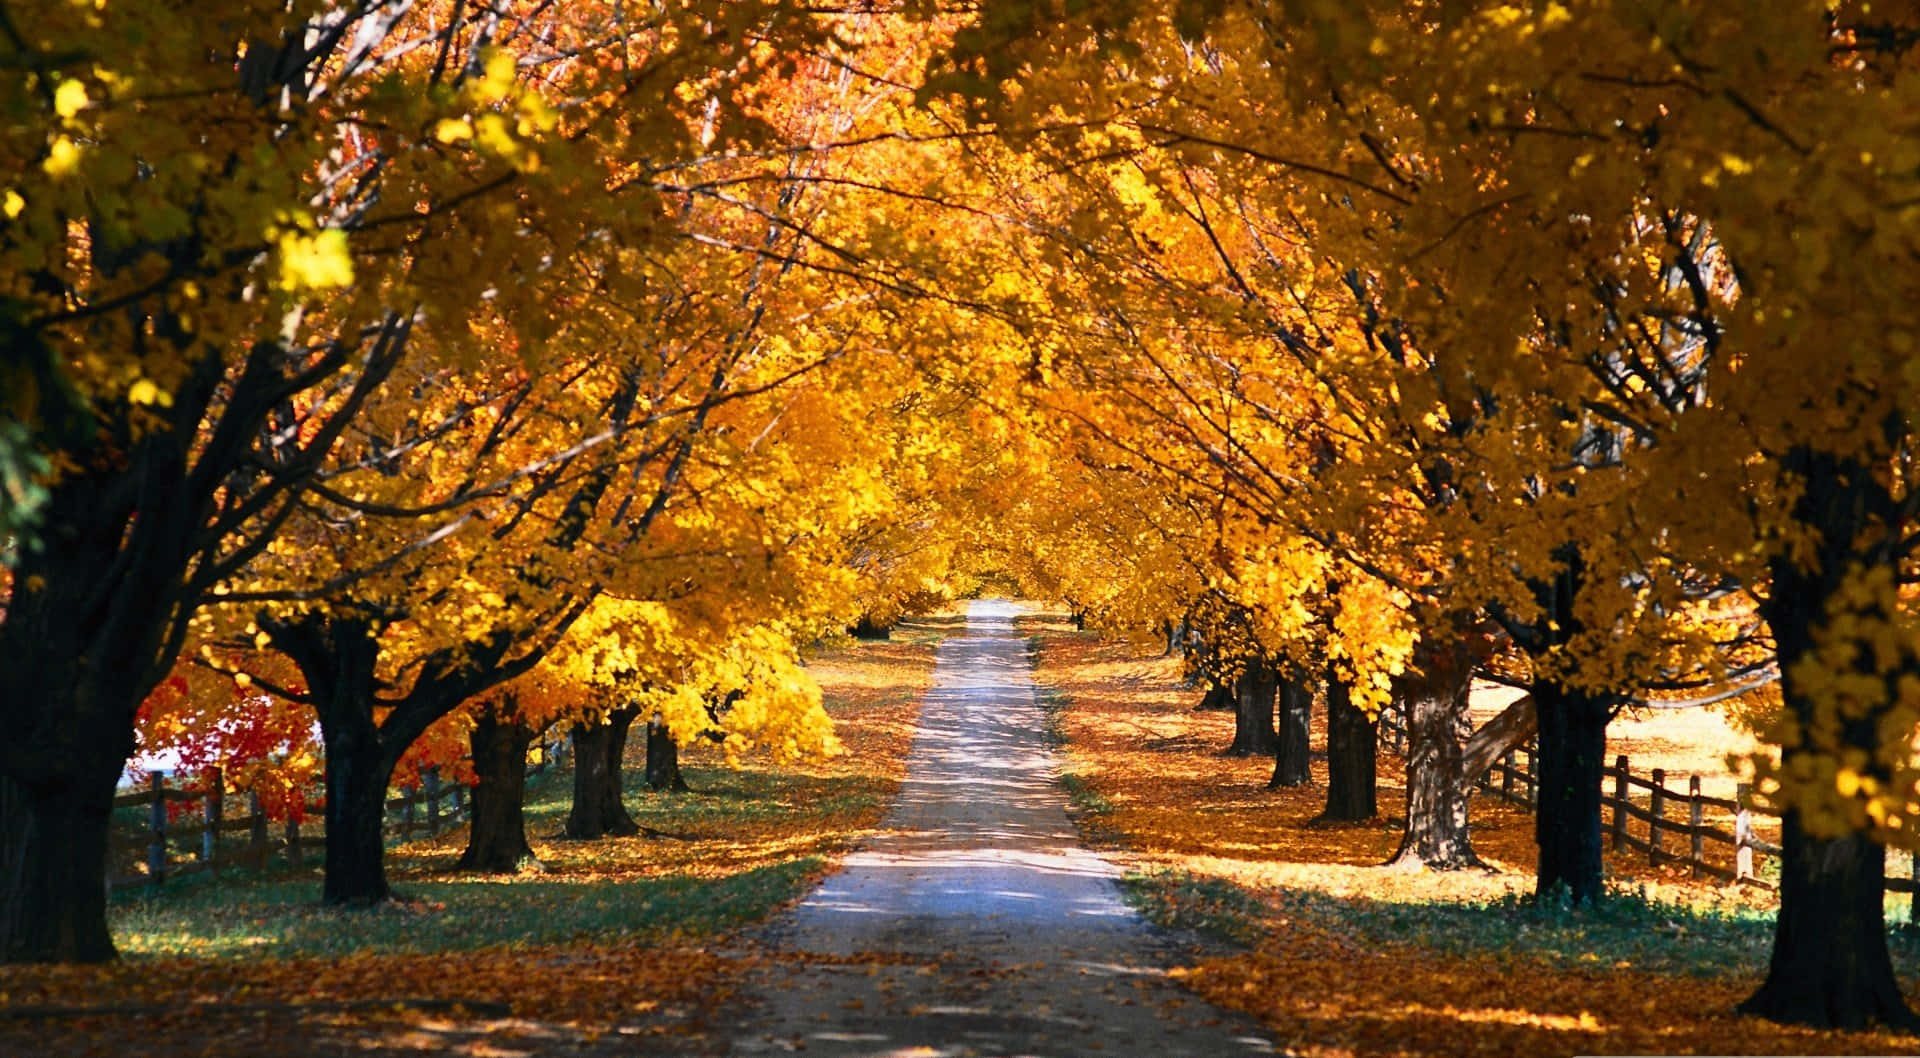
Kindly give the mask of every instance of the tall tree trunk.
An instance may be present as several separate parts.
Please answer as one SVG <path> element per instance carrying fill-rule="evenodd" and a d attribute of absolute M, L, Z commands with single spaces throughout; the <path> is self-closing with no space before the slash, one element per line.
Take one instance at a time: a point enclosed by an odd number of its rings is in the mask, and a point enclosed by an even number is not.
<path fill-rule="evenodd" d="M 1562 889 L 1574 903 L 1590 903 L 1602 894 L 1604 869 L 1602 841 L 1601 798 L 1606 749 L 1606 732 L 1615 699 L 1565 687 L 1553 681 L 1537 681 L 1531 691 L 1538 727 L 1539 747 L 1536 760 L 1538 798 L 1535 807 L 1537 855 L 1536 896 L 1543 897 Z"/>
<path fill-rule="evenodd" d="M 1464 645 L 1456 638 L 1439 647 L 1424 651 L 1420 675 L 1399 681 L 1408 723 L 1407 802 L 1405 829 L 1400 847 L 1388 862 L 1398 864 L 1417 862 L 1436 871 L 1484 865 L 1472 849 L 1468 831 L 1468 788 L 1460 781 L 1462 744 L 1472 731 L 1468 705 L 1473 660 Z"/>
<path fill-rule="evenodd" d="M 1739 1006 L 1740 1011 L 1779 1021 L 1825 1028 L 1862 1029 L 1880 1022 L 1913 1030 L 1920 1022 L 1907 1007 L 1892 968 L 1883 914 L 1885 849 L 1859 833 L 1836 839 L 1818 839 L 1806 834 L 1796 809 L 1789 809 L 1784 817 L 1780 905 L 1769 972 L 1761 988 Z"/>
<path fill-rule="evenodd" d="M 1767 979 L 1739 1009 L 1774 1020 L 1820 1027 L 1858 1028 L 1879 1022 L 1910 1029 L 1920 1028 L 1893 975 L 1884 922 L 1885 852 L 1862 834 L 1820 839 L 1805 832 L 1798 810 L 1789 808 L 1783 821 L 1780 903 Z M 1831 632 L 1831 604 L 1855 568 L 1893 568 L 1904 545 L 1900 508 L 1874 467 L 1803 447 L 1788 452 L 1782 466 L 1805 483 L 1793 509 L 1794 519 L 1815 531 L 1808 562 L 1783 553 L 1771 563 L 1772 584 L 1761 608 L 1775 639 L 1784 706 L 1807 732 L 1833 728 L 1832 706 L 1817 699 L 1820 691 L 1802 685 L 1801 664 Z M 1847 750 L 1874 761 L 1886 714 L 1904 700 L 1898 684 L 1913 674 L 1909 664 L 1880 672 L 1877 649 L 1855 651 L 1856 676 L 1882 683 L 1881 703 L 1838 717 L 1837 746 L 1819 748 L 1802 741 L 1782 749 L 1782 770 L 1791 775 L 1801 760 Z M 1847 616 L 1892 625 L 1895 616 L 1871 601 Z"/>
<path fill-rule="evenodd" d="M 74 783 L 28 787 L 0 777 L 0 819 L 5 825 L 5 844 L 0 846 L 0 867 L 5 870 L 4 904 L 0 904 L 0 937 L 5 939 L 5 962 L 102 962 L 116 957 L 105 914 L 106 861 L 113 796 L 121 764 L 99 761 L 92 776 L 79 777 Z"/>
<path fill-rule="evenodd" d="M 637 708 L 627 707 L 612 711 L 608 723 L 601 725 L 578 725 L 573 730 L 575 764 L 573 801 L 564 832 L 570 838 L 589 840 L 612 836 L 628 836 L 639 833 L 639 828 L 625 809 L 623 797 L 622 759 L 630 726 L 639 713 Z"/>
<path fill-rule="evenodd" d="M 370 611 L 339 605 L 329 611 L 312 611 L 288 620 L 260 619 L 275 645 L 296 663 L 305 677 L 326 745 L 327 831 L 323 900 L 331 905 L 370 906 L 393 897 L 384 872 L 384 815 L 387 786 L 396 763 L 427 728 L 479 692 L 521 673 L 539 660 L 541 650 L 503 661 L 515 637 L 498 629 L 489 638 L 448 646 L 424 659 L 406 696 L 376 698 L 376 673 L 382 649 L 378 630 L 383 623 Z"/>
<path fill-rule="evenodd" d="M 667 725 L 656 716 L 647 723 L 645 782 L 651 790 L 669 792 L 685 792 L 690 789 L 680 771 L 678 753 L 679 748 Z"/>
<path fill-rule="evenodd" d="M 520 720 L 516 706 L 502 702 L 480 712 L 470 736 L 471 755 L 478 780 L 472 791 L 472 816 L 468 843 L 458 864 L 461 869 L 497 873 L 512 873 L 537 861 L 525 832 L 524 811 L 528 748 L 539 732 Z"/>
<path fill-rule="evenodd" d="M 1312 689 L 1302 681 L 1287 676 L 1279 681 L 1277 698 L 1279 719 L 1275 750 L 1275 769 L 1267 786 L 1272 789 L 1309 785 L 1311 781 L 1310 734 Z"/>
<path fill-rule="evenodd" d="M 322 903 L 365 908 L 394 898 L 384 870 L 384 829 L 386 794 L 396 758 L 383 753 L 379 740 L 360 738 L 337 727 L 330 731 L 322 727 L 326 753 L 325 855 Z"/>
<path fill-rule="evenodd" d="M 1278 689 L 1277 677 L 1273 669 L 1257 656 L 1247 661 L 1245 670 L 1235 682 L 1236 719 L 1234 740 L 1225 753 L 1230 756 L 1266 756 L 1274 753 L 1278 742 L 1274 716 Z"/>
<path fill-rule="evenodd" d="M 267 625 L 277 644 L 302 669 L 320 723 L 325 755 L 325 843 L 323 903 L 366 907 L 393 898 L 384 871 L 384 820 L 388 781 L 405 745 L 394 748 L 373 718 L 379 646 L 373 620 L 365 614 L 323 614 L 315 612 L 290 623 Z"/>
<path fill-rule="evenodd" d="M 1327 676 L 1327 713 L 1329 782 L 1326 806 L 1318 821 L 1327 823 L 1364 821 L 1377 817 L 1376 723 L 1351 702 L 1351 689 L 1344 676 L 1329 664 Z"/>
<path fill-rule="evenodd" d="M 197 604 L 186 570 L 210 508 L 184 484 L 185 452 L 195 433 L 190 425 L 154 429 L 143 439 L 84 441 L 73 466 L 50 483 L 40 547 L 20 550 L 7 595 L 0 603 L 0 869 L 0 960 L 7 962 L 102 962 L 114 958 L 104 892 L 112 799 L 126 761 L 133 751 L 135 717 L 142 702 L 169 670 Z M 216 382 L 198 372 L 188 382 L 204 398 Z"/>

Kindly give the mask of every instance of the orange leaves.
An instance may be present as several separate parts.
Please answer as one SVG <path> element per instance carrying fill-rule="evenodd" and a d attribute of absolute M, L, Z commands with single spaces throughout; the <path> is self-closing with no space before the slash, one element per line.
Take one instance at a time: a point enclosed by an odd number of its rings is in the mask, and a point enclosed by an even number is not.
<path fill-rule="evenodd" d="M 1220 759 L 1234 725 L 1226 714 L 1191 711 L 1200 691 L 1181 687 L 1174 661 L 1143 656 L 1139 649 L 1073 634 L 1059 620 L 1036 617 L 1025 626 L 1042 640 L 1038 678 L 1067 699 L 1056 721 L 1067 740 L 1063 765 L 1082 831 L 1143 876 L 1135 884 L 1137 902 L 1158 921 L 1250 939 L 1251 950 L 1208 955 L 1176 976 L 1214 1004 L 1255 1014 L 1295 1053 L 1331 1058 L 1362 1055 L 1407 1056 L 1646 1053 L 1908 1053 L 1916 1040 L 1893 1033 L 1812 1033 L 1730 1014 L 1757 979 L 1768 926 L 1752 917 L 1752 897 L 1688 882 L 1678 868 L 1651 869 L 1640 856 L 1610 855 L 1609 872 L 1643 890 L 1614 909 L 1555 917 L 1519 902 L 1532 888 L 1533 818 L 1501 801 L 1476 798 L 1472 806 L 1475 848 L 1503 872 L 1391 870 L 1377 866 L 1393 852 L 1400 827 L 1385 820 L 1340 828 L 1308 824 L 1324 802 L 1324 786 L 1266 792 L 1270 759 Z M 1715 758 L 1728 733 L 1695 718 L 1676 742 L 1672 723 L 1628 723 L 1624 750 L 1682 768 Z M 1381 754 L 1381 807 L 1398 812 L 1400 762 Z"/>

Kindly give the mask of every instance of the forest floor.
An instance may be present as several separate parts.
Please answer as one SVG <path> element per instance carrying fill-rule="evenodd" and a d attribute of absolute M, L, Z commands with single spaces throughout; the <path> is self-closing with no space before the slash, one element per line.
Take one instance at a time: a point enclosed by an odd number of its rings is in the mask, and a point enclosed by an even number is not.
<path fill-rule="evenodd" d="M 575 842 L 558 838 L 568 807 L 570 771 L 550 771 L 529 790 L 528 834 L 544 869 L 501 878 L 456 871 L 465 830 L 389 848 L 389 877 L 405 900 L 366 912 L 321 908 L 318 865 L 179 880 L 157 896 L 116 895 L 109 916 L 122 960 L 99 967 L 0 966 L 0 1056 L 303 1057 L 325 1055 L 709 1054 L 725 1047 L 717 1018 L 736 1007 L 734 990 L 759 955 L 720 948 L 736 930 L 805 893 L 875 829 L 899 787 L 938 642 L 961 622 L 950 614 L 903 624 L 890 642 L 850 642 L 810 660 L 847 753 L 797 767 L 755 763 L 733 770 L 697 746 L 682 758 L 692 794 L 656 794 L 630 781 L 627 804 L 638 823 L 668 837 Z M 627 761 L 637 776 L 645 741 L 635 739 Z"/>
<path fill-rule="evenodd" d="M 1132 900 L 1163 924 L 1201 929 L 1244 945 L 1239 951 L 1200 960 L 1180 974 L 1187 985 L 1214 1004 L 1256 1016 L 1297 1055 L 1884 1054 L 1920 1053 L 1920 1038 L 1884 1033 L 1824 1033 L 1785 1028 L 1730 1012 L 1761 981 L 1771 940 L 1772 892 L 1692 880 L 1683 866 L 1650 867 L 1643 853 L 1607 855 L 1613 894 L 1597 909 L 1575 913 L 1532 906 L 1532 815 L 1526 809 L 1483 795 L 1472 799 L 1473 843 L 1492 869 L 1441 873 L 1380 867 L 1399 844 L 1404 761 L 1383 751 L 1379 763 L 1380 818 L 1371 824 L 1321 829 L 1308 823 L 1325 805 L 1324 727 L 1316 710 L 1313 786 L 1267 791 L 1273 761 L 1223 757 L 1233 731 L 1232 713 L 1193 711 L 1199 696 L 1157 648 L 1079 634 L 1060 616 L 1032 615 L 1019 623 L 1036 644 L 1037 676 L 1064 754 L 1063 781 L 1074 796 L 1075 817 L 1088 841 L 1125 869 Z M 1744 745 L 1721 720 L 1697 714 L 1634 720 L 1609 749 L 1681 776 L 1692 770 L 1726 781 L 1724 755 Z M 1905 932 L 1894 939 L 1896 972 L 1920 1007 L 1920 941 Z"/>

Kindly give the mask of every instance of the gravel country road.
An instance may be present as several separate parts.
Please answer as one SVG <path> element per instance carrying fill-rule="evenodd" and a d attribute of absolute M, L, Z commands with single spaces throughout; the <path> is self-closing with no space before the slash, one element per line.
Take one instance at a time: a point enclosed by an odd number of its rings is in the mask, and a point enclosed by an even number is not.
<path fill-rule="evenodd" d="M 1012 630 L 1013 603 L 977 600 L 969 607 L 966 632 L 943 641 L 898 799 L 877 838 L 795 908 L 761 931 L 761 944 L 800 956 L 775 962 L 751 983 L 759 1002 L 733 1033 L 732 1056 L 800 1053 L 848 1058 L 1128 1055 L 1225 1057 L 1276 1053 L 1255 1022 L 1204 1004 L 1163 975 L 1180 959 L 1181 944 L 1143 921 L 1120 899 L 1116 868 L 1081 845 L 1066 810 L 1027 660 L 1026 641 Z"/>

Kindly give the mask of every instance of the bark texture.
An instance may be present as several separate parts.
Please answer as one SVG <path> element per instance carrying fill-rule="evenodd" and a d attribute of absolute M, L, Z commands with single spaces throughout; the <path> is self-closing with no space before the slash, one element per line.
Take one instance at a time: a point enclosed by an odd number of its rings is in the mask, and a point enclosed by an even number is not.
<path fill-rule="evenodd" d="M 344 612 L 331 615 L 315 612 L 293 622 L 268 626 L 276 645 L 301 667 L 319 719 L 325 751 L 325 846 L 322 902 L 345 906 L 370 906 L 393 897 L 384 870 L 384 818 L 388 782 L 400 756 L 418 735 L 404 709 L 395 709 L 408 734 L 394 738 L 400 727 L 385 729 L 373 719 L 379 646 L 371 616 Z"/>
<path fill-rule="evenodd" d="M 1374 819 L 1378 814 L 1376 760 L 1377 750 L 1377 725 L 1363 711 L 1352 704 L 1350 687 L 1341 674 L 1329 665 L 1327 684 L 1328 795 L 1325 809 L 1317 821 L 1325 823 L 1355 822 Z"/>
<path fill-rule="evenodd" d="M 1484 865 L 1472 849 L 1468 831 L 1468 794 L 1462 780 L 1462 744 L 1471 731 L 1468 703 L 1473 661 L 1464 644 L 1456 640 L 1423 652 L 1420 675 L 1399 680 L 1399 689 L 1408 723 L 1407 795 L 1406 822 L 1401 844 L 1389 863 L 1417 862 L 1431 869 L 1447 870 Z"/>
<path fill-rule="evenodd" d="M 112 959 L 116 953 L 105 919 L 106 856 L 113 794 L 121 767 L 114 765 L 106 778 L 28 787 L 0 777 L 0 821 L 5 827 L 5 843 L 0 846 L 0 867 L 7 882 L 0 917 L 6 962 L 97 962 Z"/>
<path fill-rule="evenodd" d="M 1907 1006 L 1893 974 L 1884 921 L 1885 849 L 1860 835 L 1822 839 L 1806 834 L 1797 811 L 1789 810 L 1783 821 L 1780 903 L 1767 979 L 1739 1009 L 1777 1021 L 1821 1027 L 1856 1028 L 1879 1023 L 1920 1030 L 1920 1021 Z M 1776 640 L 1784 706 L 1809 729 L 1820 711 L 1815 691 L 1802 685 L 1798 662 L 1814 650 L 1831 619 L 1829 605 L 1854 567 L 1893 567 L 1904 550 L 1902 508 L 1873 466 L 1798 447 L 1785 455 L 1784 468 L 1805 482 L 1793 510 L 1794 519 L 1818 532 L 1805 562 L 1783 556 L 1772 562 L 1772 586 L 1761 607 Z M 1841 718 L 1839 736 L 1843 746 L 1872 759 L 1885 706 Z M 1900 702 L 1899 680 L 1914 674 L 1907 668 L 1878 671 L 1872 650 L 1857 652 L 1857 676 L 1883 682 L 1885 703 Z M 1790 774 L 1797 759 L 1812 752 L 1803 744 L 1783 749 L 1782 765 Z M 1872 604 L 1854 611 L 1858 617 L 1891 622 L 1894 617 Z"/>
<path fill-rule="evenodd" d="M 528 747 L 539 733 L 518 719 L 517 710 L 503 703 L 480 713 L 469 739 L 473 764 L 478 780 L 472 791 L 473 812 L 468 843 L 458 864 L 461 869 L 492 873 L 513 873 L 538 861 L 526 835 L 524 813 Z"/>
<path fill-rule="evenodd" d="M 1920 1029 L 1920 1022 L 1906 1006 L 1893 971 L 1883 916 L 1885 848 L 1857 834 L 1837 839 L 1816 839 L 1805 833 L 1797 811 L 1789 810 L 1784 820 L 1780 906 L 1768 975 L 1759 990 L 1741 1004 L 1738 1010 L 1774 1020 L 1823 1028 L 1860 1029 L 1877 1024 Z"/>
<path fill-rule="evenodd" d="M 645 780 L 651 790 L 666 792 L 685 792 L 690 790 L 680 770 L 678 752 L 679 747 L 667 725 L 656 717 L 648 722 L 647 729 Z"/>
<path fill-rule="evenodd" d="M 1230 756 L 1266 756 L 1274 753 L 1279 742 L 1275 724 L 1275 709 L 1279 686 L 1276 672 L 1262 659 L 1257 656 L 1248 660 L 1244 670 L 1235 683 L 1236 714 L 1235 737 L 1225 753 Z"/>
<path fill-rule="evenodd" d="M 1604 873 L 1601 816 L 1607 728 L 1613 713 L 1613 699 L 1570 689 L 1547 680 L 1533 686 L 1532 697 L 1537 717 L 1539 741 L 1536 757 L 1537 789 L 1535 820 L 1537 851 L 1536 896 L 1543 897 L 1562 893 L 1574 903 L 1590 903 L 1603 893 Z"/>
<path fill-rule="evenodd" d="M 1312 697 L 1312 689 L 1301 680 L 1288 677 L 1279 681 L 1277 694 L 1278 720 L 1274 772 L 1268 784 L 1269 790 L 1309 785 L 1311 781 L 1310 732 Z"/>
<path fill-rule="evenodd" d="M 1232 687 L 1209 680 L 1207 691 L 1194 707 L 1194 711 L 1229 711 L 1237 708 L 1237 700 Z"/>
<path fill-rule="evenodd" d="M 634 707 L 613 710 L 607 724 L 576 726 L 572 732 L 575 762 L 573 802 L 564 831 L 566 837 L 585 840 L 638 834 L 640 829 L 624 806 L 622 765 L 628 732 L 639 711 Z"/>

